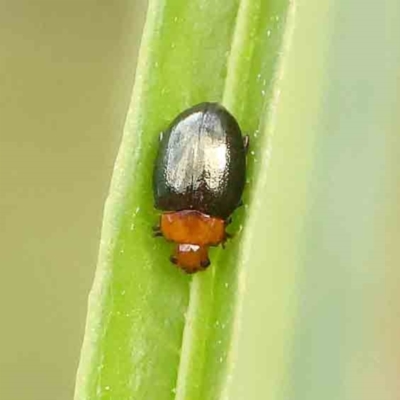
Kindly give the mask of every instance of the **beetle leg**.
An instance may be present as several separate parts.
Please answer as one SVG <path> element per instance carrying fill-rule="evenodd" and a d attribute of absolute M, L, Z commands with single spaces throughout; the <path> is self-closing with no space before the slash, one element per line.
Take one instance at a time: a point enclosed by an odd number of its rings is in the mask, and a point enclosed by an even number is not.
<path fill-rule="evenodd" d="M 240 201 L 237 206 L 238 207 L 242 207 L 244 204 L 243 200 L 240 200 Z"/>
<path fill-rule="evenodd" d="M 202 269 L 206 269 L 210 264 L 210 260 L 208 258 L 205 260 L 201 261 L 200 265 Z"/>
<path fill-rule="evenodd" d="M 232 223 L 232 217 L 228 217 L 225 221 L 225 226 L 226 226 Z"/>
<path fill-rule="evenodd" d="M 245 135 L 243 138 L 243 143 L 246 154 L 247 153 L 249 148 L 250 140 L 249 135 Z"/>
<path fill-rule="evenodd" d="M 228 240 L 229 239 L 233 238 L 234 235 L 228 232 L 225 232 L 225 236 L 222 241 L 221 244 L 222 248 L 225 249 L 225 244 Z"/>
<path fill-rule="evenodd" d="M 160 225 L 159 224 L 152 226 L 153 233 L 153 237 L 159 237 L 163 236 Z"/>

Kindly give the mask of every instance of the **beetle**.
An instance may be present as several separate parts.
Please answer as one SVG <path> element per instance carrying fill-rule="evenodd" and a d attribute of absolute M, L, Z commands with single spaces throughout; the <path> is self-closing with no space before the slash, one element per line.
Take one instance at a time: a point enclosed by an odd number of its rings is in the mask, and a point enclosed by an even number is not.
<path fill-rule="evenodd" d="M 175 249 L 170 261 L 189 274 L 206 269 L 210 264 L 207 248 L 223 244 L 229 236 L 226 232 L 226 227 L 230 221 L 230 216 L 241 203 L 246 180 L 246 155 L 248 144 L 248 136 L 243 137 L 236 119 L 220 104 L 207 102 L 198 104 L 180 113 L 160 136 L 160 142 L 153 173 L 153 189 L 155 208 L 162 211 L 159 224 L 155 229 L 155 236 L 162 236 L 167 240 L 175 243 Z"/>

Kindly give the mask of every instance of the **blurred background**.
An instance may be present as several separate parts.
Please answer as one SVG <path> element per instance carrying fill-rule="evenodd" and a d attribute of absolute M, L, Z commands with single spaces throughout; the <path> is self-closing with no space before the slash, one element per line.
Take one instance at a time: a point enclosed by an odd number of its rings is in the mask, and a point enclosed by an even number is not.
<path fill-rule="evenodd" d="M 87 301 L 96 262 L 103 208 L 133 83 L 133 74 L 145 13 L 145 1 L 117 0 L 112 2 L 91 0 L 71 1 L 22 0 L 15 2 L 2 0 L 0 7 L 0 399 L 37 400 L 71 400 L 85 322 Z M 301 64 L 304 74 L 308 62 L 317 72 L 310 85 L 293 74 L 294 86 L 304 84 L 304 94 L 311 90 L 317 100 L 304 123 L 317 133 L 309 185 L 307 213 L 300 242 L 296 244 L 301 256 L 299 273 L 296 277 L 296 309 L 285 380 L 289 400 L 345 399 L 396 400 L 400 391 L 400 353 L 398 343 L 400 328 L 399 284 L 400 178 L 400 45 L 400 3 L 396 0 L 369 3 L 359 0 L 299 0 L 299 7 L 312 4 L 322 21 L 311 14 L 302 23 L 295 52 L 298 60 L 308 54 Z M 321 39 L 316 50 L 307 48 L 314 24 L 321 24 Z M 310 110 L 305 100 L 296 104 L 301 112 Z M 321 63 L 315 67 L 313 51 Z"/>
<path fill-rule="evenodd" d="M 104 204 L 133 83 L 133 75 L 145 14 L 145 0 L 127 0 L 105 1 L 87 0 L 75 1 L 0 1 L 0 285 L 0 399 L 41 400 L 70 400 L 73 396 L 74 383 L 84 329 L 87 300 L 95 269 Z"/>

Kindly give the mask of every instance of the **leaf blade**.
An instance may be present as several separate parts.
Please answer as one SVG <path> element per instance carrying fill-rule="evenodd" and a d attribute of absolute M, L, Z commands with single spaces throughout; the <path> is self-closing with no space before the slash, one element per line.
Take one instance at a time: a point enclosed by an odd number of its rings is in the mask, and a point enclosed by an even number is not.
<path fill-rule="evenodd" d="M 272 27 L 285 16 L 287 1 L 269 2 L 272 11 L 268 12 L 263 1 L 228 2 L 225 6 L 218 1 L 196 1 L 188 3 L 176 0 L 150 2 L 150 3 L 131 105 L 128 114 L 121 146 L 106 207 L 98 267 L 90 302 L 88 322 L 76 390 L 75 399 L 140 398 L 173 399 L 177 392 L 177 398 L 219 398 L 227 383 L 227 361 L 236 309 L 237 279 L 236 257 L 239 250 L 240 232 L 225 252 L 214 248 L 211 255 L 213 265 L 207 273 L 197 275 L 190 286 L 190 278 L 176 271 L 168 262 L 170 247 L 161 240 L 155 240 L 150 233 L 157 216 L 152 206 L 151 171 L 157 145 L 157 135 L 179 111 L 200 101 L 222 101 L 233 109 L 244 129 L 255 134 L 262 118 L 267 91 L 271 91 L 276 60 L 284 25 L 280 21 L 276 43 L 272 45 L 274 52 L 266 62 L 255 49 L 269 49 L 269 34 L 265 24 Z M 253 39 L 253 24 L 264 35 L 246 56 L 248 45 Z M 241 231 L 244 214 L 243 209 L 235 215 L 234 229 Z M 237 17 L 246 37 L 245 42 L 235 30 Z M 250 158 L 250 177 L 257 168 L 253 154 Z M 195 331 L 187 333 L 188 322 L 192 316 Z M 227 61 L 232 45 L 234 41 L 229 71 Z M 246 85 L 241 84 L 240 76 L 248 75 Z M 260 139 L 256 133 L 253 137 L 253 147 Z M 183 352 L 187 362 L 180 357 L 183 334 Z M 184 318 L 189 303 L 189 316 Z M 203 43 L 213 43 L 210 48 Z"/>

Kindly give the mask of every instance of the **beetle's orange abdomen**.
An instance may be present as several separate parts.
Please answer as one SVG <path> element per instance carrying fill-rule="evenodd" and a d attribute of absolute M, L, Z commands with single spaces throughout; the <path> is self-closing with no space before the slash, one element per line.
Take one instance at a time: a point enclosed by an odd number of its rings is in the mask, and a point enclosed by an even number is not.
<path fill-rule="evenodd" d="M 225 236 L 225 224 L 224 220 L 206 215 L 200 212 L 193 210 L 186 210 L 182 211 L 164 213 L 161 217 L 161 222 L 160 226 L 164 237 L 168 240 L 178 243 L 185 244 L 192 244 L 202 246 L 216 246 L 224 240 Z"/>
<path fill-rule="evenodd" d="M 209 266 L 210 262 L 208 256 L 208 247 L 188 244 L 177 244 L 174 253 L 174 255 L 170 258 L 173 263 L 177 265 L 181 268 L 187 273 L 194 273 L 203 270 Z"/>
<path fill-rule="evenodd" d="M 165 213 L 161 215 L 160 229 L 163 236 L 168 240 L 177 243 L 174 254 L 171 258 L 172 262 L 178 265 L 188 273 L 192 273 L 204 269 L 209 265 L 208 250 L 208 246 L 216 246 L 225 241 L 226 236 L 225 229 L 225 221 L 219 218 L 211 217 L 198 211 L 192 210 L 186 210 L 182 211 Z"/>

